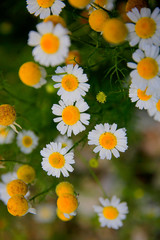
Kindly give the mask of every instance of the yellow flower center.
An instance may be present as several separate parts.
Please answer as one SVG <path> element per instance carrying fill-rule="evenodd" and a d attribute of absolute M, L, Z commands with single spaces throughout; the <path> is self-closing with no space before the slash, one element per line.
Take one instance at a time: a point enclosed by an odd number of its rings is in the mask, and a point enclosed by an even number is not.
<path fill-rule="evenodd" d="M 49 162 L 52 167 L 57 168 L 62 168 L 63 167 L 65 163 L 65 159 L 63 155 L 57 152 L 52 153 L 49 157 Z"/>
<path fill-rule="evenodd" d="M 66 143 L 62 143 L 62 148 L 66 147 L 68 145 Z"/>
<path fill-rule="evenodd" d="M 147 87 L 144 91 L 140 89 L 137 90 L 137 96 L 138 96 L 140 100 L 144 101 L 148 101 L 152 96 L 153 95 L 147 95 L 146 93 Z"/>
<path fill-rule="evenodd" d="M 1 127 L 0 128 L 0 135 L 4 138 L 6 138 L 9 132 L 9 130 L 4 127 L 5 128 Z"/>
<path fill-rule="evenodd" d="M 103 214 L 106 219 L 113 220 L 117 218 L 119 214 L 119 213 L 117 209 L 117 208 L 110 206 L 106 206 L 108 207 L 104 207 L 103 210 Z"/>
<path fill-rule="evenodd" d="M 147 17 L 142 17 L 144 18 L 140 18 L 137 22 L 135 26 L 135 31 L 137 35 L 141 38 L 145 39 L 149 38 L 153 36 L 156 30 L 156 25 L 155 21 L 151 18 Z"/>
<path fill-rule="evenodd" d="M 57 200 L 57 206 L 60 210 L 61 211 L 64 213 L 65 213 L 69 214 L 73 212 L 77 209 L 78 205 L 78 203 L 77 199 L 74 195 L 70 194 L 64 194 L 60 196 L 59 197 Z"/>
<path fill-rule="evenodd" d="M 14 216 L 23 216 L 28 210 L 28 203 L 26 199 L 21 195 L 15 195 L 13 196 L 8 200 L 7 207 L 9 213 Z"/>
<path fill-rule="evenodd" d="M 43 35 L 40 42 L 40 45 L 43 51 L 48 54 L 53 54 L 57 52 L 59 48 L 59 43 L 60 45 L 59 39 L 58 37 L 51 33 L 47 33 Z"/>
<path fill-rule="evenodd" d="M 90 2 L 90 0 L 68 0 L 68 1 L 70 4 L 71 5 L 76 8 L 77 8 L 81 9 L 86 7 Z"/>
<path fill-rule="evenodd" d="M 98 9 L 94 11 L 90 14 L 89 19 L 89 24 L 90 26 L 94 31 L 101 32 L 103 28 L 103 26 L 106 20 L 107 21 L 109 19 L 109 15 L 105 11 L 101 9 Z"/>
<path fill-rule="evenodd" d="M 66 123 L 68 125 L 73 125 L 77 123 L 79 121 L 80 117 L 80 113 L 78 108 L 74 106 L 68 106 L 65 108 L 64 109 L 62 113 L 62 118 L 65 124 Z"/>
<path fill-rule="evenodd" d="M 154 78 L 158 73 L 159 68 L 157 63 L 153 58 L 147 57 L 143 59 L 138 63 L 137 68 L 137 70 L 140 76 L 145 79 L 148 80 Z"/>
<path fill-rule="evenodd" d="M 101 134 L 101 136 L 99 138 L 99 142 L 102 147 L 106 149 L 110 149 L 109 150 L 114 148 L 117 144 L 117 139 L 115 135 L 109 132 L 108 132 Z"/>
<path fill-rule="evenodd" d="M 125 41 L 126 37 L 127 37 L 128 31 L 125 24 L 121 20 L 114 18 L 110 19 L 109 19 L 104 23 L 103 28 L 103 36 L 105 40 L 111 43 L 115 44 L 119 44 Z"/>
<path fill-rule="evenodd" d="M 78 81 L 77 77 L 72 74 L 69 74 L 65 75 L 62 79 L 62 83 L 61 81 L 62 86 L 65 90 L 70 92 L 75 90 L 76 88 L 77 90 L 78 85 Z"/>
<path fill-rule="evenodd" d="M 66 65 L 69 64 L 73 64 L 75 66 L 77 63 L 80 64 L 80 56 L 79 51 L 75 50 L 71 50 L 73 51 L 69 51 L 67 58 L 65 60 Z"/>
<path fill-rule="evenodd" d="M 17 172 L 17 176 L 19 180 L 20 179 L 24 181 L 26 183 L 31 183 L 35 178 L 35 170 L 30 166 L 28 165 L 24 165 L 20 167 L 19 168 Z"/>
<path fill-rule="evenodd" d="M 55 0 L 37 0 L 38 5 L 43 8 L 47 8 L 52 6 Z"/>
<path fill-rule="evenodd" d="M 59 16 L 55 15 L 51 15 L 44 19 L 44 23 L 45 22 L 51 21 L 54 25 L 57 25 L 59 23 L 64 27 L 66 27 L 66 24 L 63 18 Z"/>
<path fill-rule="evenodd" d="M 19 72 L 19 76 L 21 81 L 25 84 L 29 86 L 33 86 L 37 84 L 40 80 L 41 76 L 41 72 L 39 67 L 36 63 L 32 62 L 27 62 L 25 63 L 20 67 Z"/>
<path fill-rule="evenodd" d="M 7 186 L 7 191 L 10 196 L 12 196 L 16 194 L 19 194 L 24 196 L 24 194 L 25 196 L 28 190 L 28 188 L 26 184 L 26 183 L 19 179 L 15 179 L 17 180 L 14 180 L 8 183 Z"/>
<path fill-rule="evenodd" d="M 59 183 L 56 187 L 56 191 L 55 189 L 57 195 L 60 196 L 67 193 L 72 194 L 74 194 L 74 188 L 72 184 L 68 182 L 63 182 Z"/>
<path fill-rule="evenodd" d="M 99 92 L 96 96 L 97 101 L 101 103 L 105 103 L 106 101 L 106 96 L 104 92 Z"/>
<path fill-rule="evenodd" d="M 159 112 L 160 112 L 160 100 L 156 103 L 156 107 Z"/>
<path fill-rule="evenodd" d="M 24 146 L 25 147 L 30 147 L 32 145 L 33 141 L 31 137 L 29 136 L 24 136 L 22 139 L 22 143 Z"/>
<path fill-rule="evenodd" d="M 16 113 L 14 107 L 13 107 L 8 104 L 2 104 L 4 105 L 0 105 L 0 125 L 5 126 L 9 126 L 7 125 L 13 124 L 16 118 Z"/>
<path fill-rule="evenodd" d="M 68 218 L 65 217 L 63 212 L 61 211 L 57 208 L 57 214 L 58 218 L 62 220 L 63 221 L 68 221 L 72 219 L 74 217 L 72 216 L 71 216 Z"/>
<path fill-rule="evenodd" d="M 108 3 L 108 0 L 95 0 L 94 3 L 95 3 L 102 7 Z"/>

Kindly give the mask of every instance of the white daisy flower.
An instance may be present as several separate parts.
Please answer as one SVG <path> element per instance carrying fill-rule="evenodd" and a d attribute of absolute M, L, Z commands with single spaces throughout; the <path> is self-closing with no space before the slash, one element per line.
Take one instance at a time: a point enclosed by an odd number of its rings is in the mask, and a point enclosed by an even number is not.
<path fill-rule="evenodd" d="M 47 223 L 52 222 L 56 215 L 56 210 L 54 205 L 49 203 L 41 203 L 43 204 L 39 204 L 36 209 L 36 214 L 34 218 L 37 222 L 42 223 Z"/>
<path fill-rule="evenodd" d="M 156 99 L 158 100 L 153 104 L 155 105 L 151 107 L 153 108 L 148 109 L 148 113 L 150 117 L 151 115 L 154 119 L 155 120 L 160 122 L 160 99 Z"/>
<path fill-rule="evenodd" d="M 127 15 L 131 20 L 131 21 L 135 23 L 128 23 L 126 24 L 129 31 L 129 38 L 130 42 L 129 42 L 131 46 L 134 46 L 139 43 L 139 48 L 143 48 L 143 45 L 146 44 L 154 44 L 158 46 L 160 45 L 160 10 L 157 6 L 157 9 L 156 7 L 152 13 L 151 14 L 151 10 L 148 8 L 141 8 L 140 13 L 137 8 L 133 8 L 131 12 L 130 10 L 127 14 Z"/>
<path fill-rule="evenodd" d="M 47 1 L 41 0 L 27 0 L 27 8 L 30 13 L 35 15 L 36 16 L 40 15 L 40 19 L 43 19 L 47 17 L 52 14 L 55 15 L 59 15 L 62 10 L 65 6 L 65 4 L 60 0 L 45 0 Z"/>
<path fill-rule="evenodd" d="M 36 62 L 37 60 L 41 65 L 48 66 L 55 66 L 63 63 L 68 54 L 69 49 L 70 45 L 70 39 L 68 35 L 68 30 L 65 28 L 60 24 L 57 24 L 55 27 L 51 21 L 47 21 L 49 22 L 43 22 L 36 25 L 38 32 L 32 31 L 29 32 L 29 36 L 28 43 L 29 46 L 35 46 L 35 47 L 32 52 L 32 53 Z"/>
<path fill-rule="evenodd" d="M 20 149 L 23 153 L 28 154 L 32 152 L 34 148 L 35 149 L 37 147 L 38 143 L 38 137 L 34 134 L 35 133 L 29 130 L 22 130 L 17 136 L 17 144 Z"/>
<path fill-rule="evenodd" d="M 8 144 L 12 143 L 13 139 L 15 135 L 15 133 L 10 129 L 5 126 L 1 126 L 0 124 L 0 144 Z"/>
<path fill-rule="evenodd" d="M 102 7 L 107 10 L 109 11 L 113 10 L 114 6 L 114 4 L 115 0 L 94 0 L 90 3 L 92 4 L 93 4 L 94 8 L 93 7 L 92 8 L 90 4 L 87 6 L 87 10 L 88 8 L 90 13 L 96 9 L 98 9 L 98 6 L 94 5 L 94 3 L 100 6 L 101 7 Z"/>
<path fill-rule="evenodd" d="M 61 75 L 53 75 L 52 78 L 53 81 L 58 82 L 53 86 L 56 88 L 60 88 L 57 93 L 61 98 L 62 100 L 67 101 L 71 99 L 72 101 L 76 101 L 80 99 L 81 97 L 86 95 L 86 91 L 87 93 L 90 86 L 90 85 L 86 83 L 88 80 L 87 75 L 83 73 L 83 69 L 76 64 L 74 67 L 73 64 L 68 65 L 63 67 L 58 67 L 55 72 Z"/>
<path fill-rule="evenodd" d="M 61 143 L 57 143 L 51 142 L 51 143 L 46 145 L 46 148 L 42 148 L 44 149 L 40 151 L 41 156 L 42 154 L 43 160 L 41 164 L 44 171 L 45 170 L 50 177 L 50 175 L 58 177 L 59 179 L 61 172 L 64 177 L 68 177 L 69 175 L 68 171 L 69 172 L 71 172 L 75 169 L 70 165 L 75 163 L 75 162 L 73 158 L 74 157 L 73 152 L 71 152 L 67 153 L 68 149 L 69 148 L 62 148 L 62 144 Z"/>
<path fill-rule="evenodd" d="M 126 152 L 124 151 L 128 148 L 127 143 L 126 130 L 125 128 L 121 128 L 117 130 L 117 124 L 113 123 L 115 124 L 110 125 L 107 123 L 103 124 L 98 124 L 95 126 L 95 130 L 90 131 L 88 137 L 89 141 L 88 142 L 89 145 L 97 145 L 93 150 L 95 153 L 100 152 L 99 154 L 101 159 L 107 158 L 105 159 L 111 160 L 112 156 L 112 154 L 117 158 L 120 156 L 119 151 L 122 152 Z"/>
<path fill-rule="evenodd" d="M 62 144 L 62 148 L 65 147 L 67 147 L 69 149 L 73 146 L 73 142 L 72 139 L 69 138 L 65 135 L 61 136 L 60 134 L 57 138 L 56 137 L 54 141 L 57 142 L 61 143 Z"/>
<path fill-rule="evenodd" d="M 160 86 L 160 76 L 159 78 L 160 72 L 160 62 L 159 47 L 152 45 L 153 46 L 148 45 L 144 45 L 144 50 L 137 49 L 133 54 L 132 57 L 136 63 L 130 62 L 127 63 L 127 66 L 133 69 L 134 69 L 130 74 L 130 75 L 132 79 L 132 83 L 139 86 L 142 90 L 145 90 L 147 86 L 146 94 L 150 95 L 154 94 L 155 95 L 156 93 L 159 94 Z"/>
<path fill-rule="evenodd" d="M 148 109 L 153 107 L 155 103 L 156 99 L 153 95 L 148 95 L 146 94 L 147 86 L 145 90 L 140 89 L 142 88 L 137 87 L 137 85 L 131 84 L 129 90 L 129 97 L 130 97 L 132 102 L 136 102 L 136 107 L 142 110 L 143 109 Z"/>
<path fill-rule="evenodd" d="M 99 219 L 102 228 L 103 227 L 107 226 L 109 228 L 117 229 L 123 225 L 122 220 L 124 220 L 126 217 L 127 212 L 128 214 L 128 208 L 126 202 L 124 202 L 120 203 L 120 199 L 119 199 L 115 196 L 113 196 L 111 200 L 107 199 L 99 198 L 99 200 L 102 206 L 93 206 L 96 213 L 98 213 Z"/>
<path fill-rule="evenodd" d="M 75 104 L 74 106 L 74 101 L 70 100 L 70 101 L 63 102 L 62 100 L 59 101 L 59 105 L 57 104 L 53 104 L 52 109 L 52 113 L 58 116 L 58 117 L 53 119 L 54 122 L 59 122 L 57 126 L 57 128 L 63 136 L 66 132 L 67 134 L 67 136 L 70 137 L 73 130 L 73 134 L 76 135 L 80 132 L 84 131 L 87 128 L 82 124 L 89 125 L 90 114 L 84 113 L 84 112 L 89 109 L 89 107 L 87 103 L 82 99 L 78 100 L 80 101 L 75 102 Z"/>

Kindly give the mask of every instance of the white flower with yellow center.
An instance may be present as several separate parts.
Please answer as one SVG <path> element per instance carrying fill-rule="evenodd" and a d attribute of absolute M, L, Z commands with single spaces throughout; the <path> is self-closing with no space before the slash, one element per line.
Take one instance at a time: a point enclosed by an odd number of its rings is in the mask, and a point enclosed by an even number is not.
<path fill-rule="evenodd" d="M 146 44 L 154 44 L 158 46 L 160 45 L 160 10 L 157 6 L 157 9 L 156 7 L 152 13 L 151 14 L 151 10 L 148 8 L 141 8 L 140 13 L 137 8 L 133 8 L 131 12 L 130 10 L 127 14 L 127 15 L 131 20 L 131 21 L 135 23 L 128 23 L 126 24 L 129 31 L 130 32 L 129 37 L 130 42 L 129 42 L 131 46 L 134 46 L 139 43 L 139 48 L 143 48 L 143 45 Z"/>
<path fill-rule="evenodd" d="M 26 154 L 28 154 L 32 152 L 34 148 L 35 149 L 37 147 L 38 143 L 38 137 L 34 134 L 35 133 L 29 130 L 24 130 L 20 132 L 17 137 L 17 144 L 22 152 Z"/>
<path fill-rule="evenodd" d="M 56 137 L 54 141 L 57 142 L 61 143 L 62 144 L 62 148 L 65 147 L 67 147 L 69 149 L 73 146 L 73 142 L 72 139 L 69 138 L 65 135 L 61 136 L 60 134 L 58 137 Z"/>
<path fill-rule="evenodd" d="M 62 67 L 58 67 L 55 72 L 56 72 L 57 75 L 53 75 L 52 78 L 53 81 L 58 82 L 53 86 L 56 88 L 60 88 L 57 93 L 61 98 L 62 100 L 67 101 L 70 99 L 73 101 L 76 101 L 80 99 L 81 97 L 86 95 L 86 91 L 87 93 L 90 86 L 90 85 L 86 83 L 88 80 L 87 75 L 83 73 L 83 69 L 76 64 L 74 67 L 73 64 L 71 64 L 60 68 Z"/>
<path fill-rule="evenodd" d="M 59 15 L 62 10 L 65 6 L 65 4 L 60 0 L 27 0 L 27 8 L 30 13 L 35 15 L 36 16 L 40 15 L 40 19 L 43 19 L 47 17 L 52 14 L 55 15 Z"/>
<path fill-rule="evenodd" d="M 10 129 L 5 126 L 1 126 L 0 124 L 0 144 L 8 144 L 12 143 L 13 139 L 15 135 L 15 133 Z"/>
<path fill-rule="evenodd" d="M 99 9 L 99 7 L 97 6 L 95 6 L 98 5 L 101 7 L 104 7 L 102 8 L 109 10 L 107 11 L 111 11 L 114 7 L 114 4 L 115 0 L 94 0 L 90 3 L 92 3 L 94 7 L 93 9 L 90 4 L 86 7 L 90 10 L 88 11 L 91 12 L 95 10 L 95 9 Z M 95 5 L 94 4 L 94 3 L 97 4 Z"/>
<path fill-rule="evenodd" d="M 153 104 L 155 105 L 151 107 L 153 108 L 148 109 L 148 113 L 150 117 L 151 115 L 154 119 L 155 120 L 160 122 L 160 99 L 156 99 L 158 100 Z"/>
<path fill-rule="evenodd" d="M 124 202 L 120 203 L 120 199 L 119 199 L 115 196 L 113 196 L 111 200 L 107 199 L 99 198 L 99 200 L 102 206 L 93 206 L 96 213 L 98 213 L 99 219 L 99 221 L 101 225 L 101 227 L 105 227 L 106 226 L 109 228 L 117 229 L 123 225 L 122 220 L 124 220 L 126 217 L 127 212 L 128 214 L 128 208 L 126 202 Z"/>
<path fill-rule="evenodd" d="M 68 177 L 69 175 L 68 171 L 69 172 L 71 172 L 75 169 L 70 165 L 75 163 L 75 162 L 73 158 L 74 157 L 73 152 L 71 152 L 67 153 L 68 149 L 69 148 L 62 148 L 62 144 L 61 143 L 57 143 L 51 142 L 51 143 L 46 145 L 46 148 L 43 148 L 40 152 L 40 153 L 43 158 L 42 162 L 41 163 L 43 170 L 45 170 L 49 176 L 51 175 L 56 177 L 59 178 L 61 173 L 64 177 Z"/>
<path fill-rule="evenodd" d="M 68 30 L 61 25 L 62 24 L 57 24 L 55 27 L 52 22 L 48 21 L 49 22 L 43 22 L 36 25 L 38 32 L 34 31 L 29 32 L 29 36 L 28 43 L 29 46 L 35 46 L 35 47 L 32 52 L 32 53 L 36 62 L 37 60 L 41 65 L 48 66 L 55 66 L 63 63 L 68 54 L 70 43 L 70 39 L 68 35 Z"/>
<path fill-rule="evenodd" d="M 34 217 L 35 220 L 40 223 L 47 223 L 52 222 L 56 215 L 56 210 L 54 205 L 49 203 L 42 203 L 44 204 L 39 204 L 36 209 L 36 215 Z"/>
<path fill-rule="evenodd" d="M 128 148 L 127 143 L 126 130 L 125 128 L 121 128 L 117 130 L 117 124 L 113 123 L 115 124 L 110 125 L 107 123 L 103 124 L 98 124 L 95 126 L 95 130 L 90 131 L 88 137 L 89 141 L 88 142 L 89 145 L 97 145 L 94 149 L 93 151 L 96 153 L 100 152 L 99 153 L 101 159 L 107 158 L 105 159 L 111 160 L 112 156 L 112 154 L 117 158 L 120 156 L 119 151 L 122 152 L 126 152 L 124 151 Z"/>
<path fill-rule="evenodd" d="M 129 97 L 130 97 L 132 102 L 136 102 L 136 107 L 138 107 L 140 109 L 148 109 L 153 107 L 155 103 L 156 99 L 153 95 L 148 95 L 146 94 L 147 86 L 145 90 L 140 89 L 142 88 L 137 87 L 137 85 L 131 84 L 129 90 Z"/>
<path fill-rule="evenodd" d="M 156 93 L 159 94 L 160 86 L 160 76 L 159 78 L 160 70 L 160 62 L 159 47 L 152 45 L 153 46 L 148 45 L 144 45 L 144 50 L 137 49 L 133 54 L 132 57 L 136 63 L 130 62 L 127 63 L 127 66 L 133 69 L 134 69 L 130 74 L 133 83 L 138 86 L 143 90 L 145 90 L 147 86 L 146 95 L 147 94 L 150 95 L 154 94 L 155 95 Z"/>
<path fill-rule="evenodd" d="M 84 113 L 84 112 L 89 109 L 89 107 L 87 103 L 83 100 L 81 99 L 74 104 L 74 101 L 68 101 L 64 102 L 61 100 L 59 101 L 59 105 L 57 104 L 53 104 L 52 109 L 52 113 L 58 116 L 58 117 L 53 119 L 54 122 L 59 122 L 57 126 L 57 128 L 63 136 L 66 132 L 69 138 L 73 132 L 74 135 L 76 135 L 80 132 L 84 131 L 87 128 L 82 124 L 89 125 L 90 114 Z"/>

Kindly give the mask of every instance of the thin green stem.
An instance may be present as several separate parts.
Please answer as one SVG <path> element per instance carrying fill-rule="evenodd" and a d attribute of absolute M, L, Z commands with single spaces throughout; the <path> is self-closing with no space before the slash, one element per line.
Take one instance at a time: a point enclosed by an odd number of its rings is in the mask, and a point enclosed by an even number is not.
<path fill-rule="evenodd" d="M 53 187 L 55 187 L 55 183 L 54 185 L 52 185 L 48 188 L 41 192 L 37 194 L 28 200 L 31 201 L 44 194 L 47 193 L 52 190 Z"/>
<path fill-rule="evenodd" d="M 67 152 L 68 153 L 73 149 L 79 145 L 79 143 L 83 141 L 87 136 L 88 135 L 84 135 L 81 139 L 74 144 Z"/>

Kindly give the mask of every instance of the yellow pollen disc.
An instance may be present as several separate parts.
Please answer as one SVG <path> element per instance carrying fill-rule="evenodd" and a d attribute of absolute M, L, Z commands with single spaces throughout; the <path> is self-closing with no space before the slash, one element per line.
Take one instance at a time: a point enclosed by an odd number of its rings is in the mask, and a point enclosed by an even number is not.
<path fill-rule="evenodd" d="M 27 62 L 25 63 L 20 67 L 19 72 L 19 77 L 21 81 L 25 84 L 29 86 L 33 86 L 37 84 L 40 80 L 41 76 L 41 72 L 39 67 L 36 63 L 32 62 Z"/>
<path fill-rule="evenodd" d="M 160 100 L 156 103 L 156 107 L 159 112 L 160 112 Z"/>
<path fill-rule="evenodd" d="M 103 210 L 103 214 L 106 219 L 113 220 L 117 218 L 119 214 L 119 213 L 117 209 L 117 208 L 110 206 L 106 206 L 108 207 L 104 207 Z"/>
<path fill-rule="evenodd" d="M 71 64 L 73 64 L 75 66 L 77 63 L 80 64 L 80 56 L 79 51 L 75 50 L 71 50 L 73 51 L 69 51 L 67 58 L 65 60 L 66 65 Z"/>
<path fill-rule="evenodd" d="M 17 194 L 24 195 L 22 196 L 26 195 L 27 191 L 28 191 L 28 187 L 27 187 L 26 183 L 19 179 L 15 179 L 17 180 L 14 180 L 8 183 L 7 186 L 7 191 L 10 196 L 12 196 Z"/>
<path fill-rule="evenodd" d="M 62 148 L 66 147 L 68 145 L 66 143 L 62 143 Z"/>
<path fill-rule="evenodd" d="M 44 23 L 45 22 L 51 21 L 54 25 L 57 25 L 59 23 L 64 27 L 66 27 L 66 24 L 63 18 L 59 16 L 55 15 L 51 15 L 44 19 Z"/>
<path fill-rule="evenodd" d="M 47 8 L 52 6 L 55 0 L 37 0 L 38 5 L 43 8 Z"/>
<path fill-rule="evenodd" d="M 28 210 L 28 203 L 26 199 L 21 195 L 15 195 L 13 196 L 8 200 L 7 207 L 9 213 L 14 216 L 23 216 Z"/>
<path fill-rule="evenodd" d="M 68 0 L 68 1 L 70 4 L 71 5 L 76 8 L 77 8 L 81 9 L 86 7 L 90 2 L 90 0 Z"/>
<path fill-rule="evenodd" d="M 28 165 L 22 165 L 17 171 L 17 175 L 18 179 L 20 179 L 24 181 L 26 183 L 31 183 L 35 178 L 35 170 L 33 169 L 34 168 Z"/>
<path fill-rule="evenodd" d="M 64 109 L 62 113 L 62 118 L 65 124 L 66 123 L 68 125 L 73 125 L 77 123 L 80 119 L 80 113 L 78 108 L 74 106 L 68 106 L 65 108 Z"/>
<path fill-rule="evenodd" d="M 94 31 L 101 32 L 103 28 L 104 23 L 109 19 L 109 15 L 105 11 L 101 9 L 98 9 L 94 11 L 90 14 L 89 19 L 89 24 L 90 26 Z"/>
<path fill-rule="evenodd" d="M 75 90 L 76 89 L 77 89 L 79 83 L 77 77 L 72 74 L 69 74 L 65 75 L 62 79 L 62 83 L 61 81 L 62 86 L 64 89 L 65 90 L 70 92 Z"/>
<path fill-rule="evenodd" d="M 107 133 L 103 133 L 99 138 L 99 142 L 102 147 L 106 149 L 110 149 L 109 150 L 114 148 L 117 144 L 117 139 L 115 135 L 109 132 L 105 132 Z"/>
<path fill-rule="evenodd" d="M 65 163 L 65 159 L 63 155 L 57 152 L 52 153 L 49 157 L 49 162 L 52 167 L 57 168 L 58 168 L 58 169 L 63 167 Z"/>
<path fill-rule="evenodd" d="M 66 193 L 73 194 L 74 194 L 74 188 L 72 184 L 68 182 L 62 182 L 57 185 L 55 190 L 57 195 L 60 196 Z"/>
<path fill-rule="evenodd" d="M 4 105 L 0 105 L 0 125 L 5 126 L 9 126 L 7 125 L 13 124 L 16 118 L 16 113 L 14 107 L 10 106 L 12 105 L 6 104 L 2 104 Z"/>
<path fill-rule="evenodd" d="M 29 136 L 24 136 L 22 139 L 22 143 L 24 146 L 25 147 L 30 147 L 32 145 L 33 141 L 31 137 Z"/>
<path fill-rule="evenodd" d="M 7 137 L 9 130 L 4 127 L 0 127 L 0 135 L 5 138 Z"/>
<path fill-rule="evenodd" d="M 62 220 L 63 221 L 68 221 L 72 219 L 74 217 L 72 216 L 71 216 L 68 218 L 65 217 L 63 212 L 61 212 L 57 207 L 57 214 L 58 218 Z"/>
<path fill-rule="evenodd" d="M 159 68 L 157 63 L 153 58 L 147 57 L 143 59 L 138 63 L 137 68 L 137 70 L 140 76 L 145 79 L 148 80 L 154 78 L 158 73 Z"/>
<path fill-rule="evenodd" d="M 125 40 L 127 36 L 128 32 L 126 25 L 124 24 L 122 20 L 114 18 L 110 19 L 109 19 L 104 23 L 103 28 L 103 35 L 104 39 L 110 43 L 117 44 L 123 43 Z"/>
<path fill-rule="evenodd" d="M 95 3 L 102 7 L 108 3 L 108 0 L 95 0 L 94 3 Z"/>
<path fill-rule="evenodd" d="M 58 37 L 51 33 L 47 33 L 43 35 L 40 42 L 40 45 L 43 51 L 48 54 L 53 54 L 57 52 L 59 48 L 59 43 L 60 45 L 59 39 Z"/>
<path fill-rule="evenodd" d="M 60 196 L 59 197 L 57 200 L 57 206 L 61 212 L 62 211 L 64 213 L 65 213 L 69 214 L 73 212 L 77 209 L 78 205 L 78 203 L 77 199 L 74 195 L 70 194 L 64 194 Z"/>
<path fill-rule="evenodd" d="M 141 38 L 145 39 L 149 38 L 153 36 L 156 30 L 156 25 L 155 21 L 151 18 L 147 17 L 142 17 L 144 18 L 140 18 L 137 22 L 135 26 L 135 31 L 137 35 Z"/>
<path fill-rule="evenodd" d="M 138 96 L 140 100 L 144 101 L 148 101 L 152 96 L 153 95 L 147 95 L 146 93 L 147 87 L 144 91 L 140 89 L 137 90 L 137 96 Z"/>

